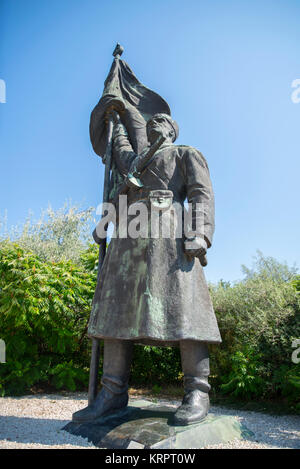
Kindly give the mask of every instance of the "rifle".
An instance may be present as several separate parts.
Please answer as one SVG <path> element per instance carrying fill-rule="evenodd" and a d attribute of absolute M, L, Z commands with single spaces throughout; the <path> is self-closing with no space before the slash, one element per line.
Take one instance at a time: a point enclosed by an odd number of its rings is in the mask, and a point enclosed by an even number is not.
<path fill-rule="evenodd" d="M 118 193 L 112 202 L 116 203 L 119 196 L 127 193 L 130 187 L 136 189 L 140 189 L 143 185 L 142 181 L 141 183 L 140 177 L 151 163 L 155 157 L 156 152 L 164 142 L 167 139 L 163 136 L 160 136 L 151 146 L 143 157 L 139 160 L 137 164 L 136 169 L 133 173 L 128 173 Z"/>

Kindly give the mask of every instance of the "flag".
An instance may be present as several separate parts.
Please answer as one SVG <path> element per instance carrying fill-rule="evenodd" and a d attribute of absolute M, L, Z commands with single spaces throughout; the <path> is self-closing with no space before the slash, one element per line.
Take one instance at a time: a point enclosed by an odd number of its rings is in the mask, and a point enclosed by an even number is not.
<path fill-rule="evenodd" d="M 119 112 L 121 120 L 126 127 L 130 141 L 134 151 L 138 154 L 148 145 L 146 131 L 146 121 L 156 113 L 161 113 L 170 114 L 170 108 L 164 99 L 156 93 L 140 83 L 126 62 L 117 57 L 115 57 L 108 76 L 104 84 L 104 90 L 100 100 L 91 113 L 90 126 L 90 137 L 94 151 L 100 156 L 104 156 L 106 149 L 106 128 L 105 115 L 108 108 L 112 106 Z"/>

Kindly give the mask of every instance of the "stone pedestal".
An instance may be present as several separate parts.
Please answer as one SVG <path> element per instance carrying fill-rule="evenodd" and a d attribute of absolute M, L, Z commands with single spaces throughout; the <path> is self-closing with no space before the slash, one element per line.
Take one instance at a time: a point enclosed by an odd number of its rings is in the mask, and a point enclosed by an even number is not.
<path fill-rule="evenodd" d="M 171 406 L 154 404 L 150 401 L 141 400 L 131 402 L 125 410 L 112 415 L 108 418 L 90 423 L 79 424 L 71 421 L 63 429 L 74 435 L 78 435 L 87 438 L 100 448 L 126 449 L 144 448 L 163 449 L 189 449 L 202 448 L 208 445 L 224 443 L 236 438 L 240 439 L 253 435 L 232 416 L 217 416 L 210 414 L 200 423 L 187 426 L 176 426 L 172 424 L 172 418 L 176 409 Z"/>

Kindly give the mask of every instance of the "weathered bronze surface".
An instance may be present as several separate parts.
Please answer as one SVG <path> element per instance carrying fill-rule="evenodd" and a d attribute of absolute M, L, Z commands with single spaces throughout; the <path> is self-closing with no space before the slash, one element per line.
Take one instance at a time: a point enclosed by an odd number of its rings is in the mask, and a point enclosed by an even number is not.
<path fill-rule="evenodd" d="M 148 401 L 133 401 L 125 410 L 113 413 L 110 417 L 90 423 L 80 424 L 72 422 L 63 428 L 70 433 L 84 437 L 100 448 L 131 449 L 153 448 L 170 449 L 179 449 L 202 448 L 208 445 L 224 443 L 234 439 L 241 439 L 254 435 L 233 417 L 227 416 L 215 416 L 211 415 L 202 422 L 189 426 L 177 426 L 173 424 L 174 407 L 166 405 L 156 405 Z"/>
<path fill-rule="evenodd" d="M 115 231 L 104 259 L 100 243 L 100 256 L 99 275 L 87 334 L 93 339 L 93 354 L 97 354 L 96 339 L 104 339 L 104 365 L 102 381 L 103 389 L 94 401 L 95 394 L 96 360 L 92 359 L 89 406 L 73 415 L 73 420 L 78 423 L 94 421 L 114 411 L 126 408 L 128 397 L 127 390 L 133 343 L 169 346 L 180 346 L 185 388 L 183 403 L 175 414 L 174 421 L 177 425 L 191 425 L 204 419 L 209 409 L 209 360 L 207 344 L 222 342 L 203 270 L 207 262 L 206 251 L 211 247 L 214 230 L 214 196 L 207 163 L 204 157 L 197 149 L 187 146 L 174 144 L 179 132 L 178 125 L 171 116 L 168 104 L 157 94 L 140 83 L 126 63 L 119 58 L 123 50 L 118 44 L 114 52 L 115 58 L 106 82 L 102 97 L 91 114 L 90 133 L 93 148 L 106 165 L 105 188 L 109 184 L 104 201 L 111 201 L 116 209 Z M 137 203 L 141 211 L 146 210 L 147 216 L 138 236 L 130 236 L 130 226 L 136 215 Z M 158 213 L 159 224 L 168 215 L 172 228 L 168 236 L 160 232 L 153 234 L 153 213 Z M 183 218 L 185 201 L 189 202 L 192 234 L 183 233 L 185 226 L 181 224 Z M 125 213 L 127 217 L 125 227 L 120 223 Z M 125 206 L 119 196 L 127 196 Z M 176 207 L 181 209 L 178 217 Z M 94 234 L 95 241 L 101 240 Z"/>
<path fill-rule="evenodd" d="M 150 344 L 165 345 L 175 345 L 178 341 L 186 339 L 216 343 L 220 342 L 220 336 L 202 267 L 196 253 L 185 250 L 185 237 L 133 238 L 120 238 L 119 227 L 115 226 L 116 237 L 111 240 L 101 271 L 101 276 L 96 289 L 88 332 L 90 337 L 128 339 Z M 155 153 L 153 158 L 139 175 L 142 188 L 127 186 L 128 203 L 124 210 L 130 210 L 130 205 L 138 203 L 145 204 L 150 214 L 153 191 L 158 191 L 157 199 L 167 192 L 172 195 L 172 201 L 183 206 L 186 199 L 193 205 L 201 204 L 203 220 L 203 239 L 199 236 L 204 246 L 204 255 L 211 244 L 214 230 L 214 198 L 207 164 L 202 154 L 197 150 L 191 147 L 173 144 L 176 135 L 172 125 L 163 113 L 147 122 L 148 141 L 153 145 L 158 137 L 164 137 L 164 142 Z M 120 119 L 116 118 L 113 141 L 113 158 L 116 168 L 123 179 L 135 173 L 148 151 L 148 147 L 139 155 L 135 153 L 125 128 Z M 122 186 L 112 187 L 112 196 L 116 201 L 116 193 L 123 192 L 124 180 Z M 134 216 L 128 216 L 128 226 L 134 217 Z M 149 233 L 151 228 L 149 219 Z"/>

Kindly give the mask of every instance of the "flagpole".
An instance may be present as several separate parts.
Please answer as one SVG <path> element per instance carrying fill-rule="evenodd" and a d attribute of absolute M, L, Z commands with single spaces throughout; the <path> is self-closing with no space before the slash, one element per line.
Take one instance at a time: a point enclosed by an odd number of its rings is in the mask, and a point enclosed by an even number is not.
<path fill-rule="evenodd" d="M 113 118 L 111 112 L 114 107 L 110 107 L 107 111 L 108 118 L 107 127 L 107 135 L 106 150 L 104 158 L 105 164 L 104 184 L 103 191 L 103 203 L 107 203 L 109 201 L 110 183 L 110 174 L 112 158 L 113 128 Z M 97 395 L 98 389 L 98 375 L 99 369 L 100 347 L 100 340 L 96 338 L 92 338 L 91 360 L 90 365 L 89 385 L 88 392 L 88 405 L 92 404 Z M 98 282 L 99 280 L 100 274 L 106 253 L 107 237 L 105 237 L 101 242 L 99 248 L 98 271 Z M 115 59 L 119 59 L 123 51 L 123 47 L 117 44 L 114 50 L 113 55 Z"/>
<path fill-rule="evenodd" d="M 88 405 L 91 405 L 97 395 L 98 387 L 98 374 L 99 370 L 100 348 L 100 340 L 96 338 L 92 338 L 92 344 L 90 368 L 89 382 L 88 395 Z M 103 199 L 103 203 L 107 203 L 109 199 L 110 181 L 110 174 L 112 154 L 112 145 L 113 125 L 113 121 L 112 116 L 109 116 L 108 124 L 107 129 L 107 142 L 105 158 L 105 173 L 104 178 Z M 106 253 L 107 236 L 103 239 L 102 239 L 99 247 L 98 270 L 97 281 L 99 281 L 100 274 Z"/>

